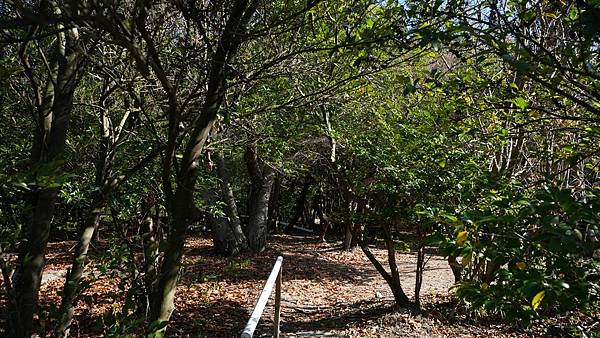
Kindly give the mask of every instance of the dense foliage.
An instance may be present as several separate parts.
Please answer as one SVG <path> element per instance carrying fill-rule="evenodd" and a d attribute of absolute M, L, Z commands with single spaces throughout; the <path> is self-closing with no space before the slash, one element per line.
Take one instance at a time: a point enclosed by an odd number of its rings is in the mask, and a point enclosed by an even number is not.
<path fill-rule="evenodd" d="M 69 336 L 77 302 L 95 302 L 80 295 L 96 278 L 109 276 L 123 293 L 112 295 L 117 306 L 103 316 L 102 331 L 109 336 L 144 333 L 162 335 L 177 304 L 174 298 L 187 236 L 192 232 L 212 235 L 215 253 L 228 256 L 265 250 L 271 233 L 311 230 L 326 238 L 342 239 L 344 250 L 360 247 L 389 285 L 398 305 L 418 309 L 426 247 L 433 245 L 447 259 L 455 276 L 454 296 L 474 315 L 496 315 L 526 326 L 534 319 L 572 312 L 597 314 L 600 304 L 600 156 L 600 40 L 600 1 L 271 1 L 8 1 L 0 1 L 0 254 L 6 309 L 6 334 L 18 337 L 37 333 Z M 48 241 L 77 240 L 60 303 L 48 311 L 37 306 Z M 418 253 L 414 300 L 405 295 L 395 257 L 403 242 Z M 104 243 L 107 252 L 91 263 L 88 256 L 90 243 Z M 370 251 L 374 245 L 387 248 L 387 262 L 381 262 Z"/>

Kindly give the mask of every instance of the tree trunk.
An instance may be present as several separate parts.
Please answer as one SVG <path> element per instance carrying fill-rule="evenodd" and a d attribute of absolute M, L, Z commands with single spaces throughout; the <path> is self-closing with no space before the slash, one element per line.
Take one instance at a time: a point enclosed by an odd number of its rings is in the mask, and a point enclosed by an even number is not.
<path fill-rule="evenodd" d="M 264 174 L 267 175 L 263 178 L 262 183 L 257 191 L 256 198 L 248 219 L 248 243 L 251 249 L 255 252 L 263 251 L 267 243 L 267 233 L 268 235 L 267 223 L 270 191 L 273 183 L 273 172 L 269 170 L 271 172 Z"/>
<path fill-rule="evenodd" d="M 216 217 L 212 215 L 209 216 L 211 224 L 214 247 L 216 252 L 225 256 L 233 256 L 248 249 L 248 244 L 247 239 L 242 230 L 241 225 L 233 192 L 229 183 L 229 177 L 227 173 L 225 161 L 222 152 L 215 153 L 217 168 L 217 174 L 220 180 L 221 193 L 222 197 L 225 202 L 225 211 L 226 217 Z"/>
<path fill-rule="evenodd" d="M 352 237 L 351 241 L 350 248 L 353 248 L 359 245 L 360 241 L 362 241 L 362 237 L 364 236 L 364 225 L 360 223 L 354 223 L 354 225 L 352 231 Z"/>
<path fill-rule="evenodd" d="M 390 268 L 391 282 L 392 282 L 390 286 L 395 299 L 396 304 L 402 307 L 409 308 L 413 308 L 414 304 L 410 302 L 409 298 L 406 295 L 402 288 L 395 254 L 396 253 L 395 246 L 389 226 L 385 225 L 383 227 L 386 244 L 388 255 L 388 263 Z"/>
<path fill-rule="evenodd" d="M 187 179 L 179 184 L 176 191 L 175 200 L 178 203 L 173 203 L 170 212 L 172 219 L 172 229 L 167 239 L 167 246 L 165 251 L 158 278 L 157 286 L 151 298 L 151 322 L 163 323 L 168 321 L 174 309 L 174 299 L 179 272 L 187 230 L 189 226 L 189 220 L 188 216 L 193 199 L 193 193 L 195 178 L 195 174 L 193 180 Z"/>
<path fill-rule="evenodd" d="M 420 237 L 419 240 L 417 251 L 416 273 L 415 278 L 414 302 L 417 308 L 420 308 L 420 291 L 422 286 L 423 276 L 425 265 L 425 247 Z"/>
<path fill-rule="evenodd" d="M 345 200 L 348 206 L 349 215 L 350 223 L 346 225 L 345 230 L 345 234 L 343 243 L 345 251 L 351 251 L 355 247 L 362 241 L 363 233 L 363 226 L 360 222 L 355 222 L 356 218 L 356 214 L 359 212 L 364 212 L 364 207 L 360 207 L 364 204 L 363 203 L 357 202 L 352 201 L 352 192 L 348 189 L 344 189 L 345 193 Z"/>
<path fill-rule="evenodd" d="M 344 250 L 349 251 L 352 249 L 353 232 L 352 230 L 354 226 L 354 222 L 350 222 L 345 225 L 345 233 L 343 242 L 343 246 Z"/>
<path fill-rule="evenodd" d="M 80 283 L 83 276 L 90 244 L 94 233 L 98 227 L 100 217 L 105 206 L 106 198 L 99 196 L 94 199 L 89 215 L 86 218 L 82 233 L 76 247 L 71 269 L 68 271 L 63 290 L 59 319 L 59 324 L 57 330 L 62 337 L 67 337 L 69 334 L 74 312 L 75 302 L 76 298 L 80 291 L 81 287 Z"/>
<path fill-rule="evenodd" d="M 323 209 L 319 209 L 318 211 L 317 209 L 317 214 L 320 220 L 321 230 L 320 242 L 326 242 L 325 238 L 331 226 L 331 219 L 321 210 Z"/>
<path fill-rule="evenodd" d="M 486 262 L 484 278 L 483 277 L 483 282 L 489 284 L 494 280 L 496 271 L 502 266 L 493 260 L 490 260 Z"/>
<path fill-rule="evenodd" d="M 268 223 L 268 213 L 269 199 L 274 178 L 274 171 L 268 166 L 259 167 L 256 149 L 256 143 L 252 142 L 247 146 L 245 157 L 251 182 L 249 198 L 249 202 L 247 234 L 249 247 L 254 252 L 260 252 L 265 249 L 268 232 L 267 221 Z"/>
<path fill-rule="evenodd" d="M 462 268 L 461 266 L 457 261 L 455 256 L 449 256 L 448 259 L 448 263 L 453 273 L 455 282 L 456 283 L 460 282 L 462 278 Z"/>
<path fill-rule="evenodd" d="M 76 46 L 78 35 L 73 29 L 66 32 L 58 33 L 56 59 L 52 64 L 55 78 L 48 80 L 44 107 L 40 106 L 38 117 L 40 121 L 35 143 L 32 151 L 34 163 L 34 168 L 42 168 L 50 171 L 50 177 L 57 179 L 62 173 L 61 158 L 65 148 L 70 118 L 73 106 L 73 97 L 75 88 L 78 83 L 81 70 L 79 66 L 80 54 Z M 16 298 L 16 314 L 11 317 L 16 321 L 12 323 L 19 337 L 30 337 L 34 329 L 33 318 L 37 308 L 39 290 L 45 259 L 45 254 L 56 203 L 58 198 L 59 188 L 39 187 L 33 198 L 33 210 L 27 230 L 22 238 L 17 269 L 13 277 L 13 282 Z"/>
<path fill-rule="evenodd" d="M 293 217 L 290 221 L 286 230 L 288 231 L 294 227 L 302 217 L 304 212 L 304 209 L 309 190 L 310 186 L 311 180 L 310 174 L 307 174 L 304 180 L 303 186 L 299 196 L 296 202 L 295 212 Z"/>
<path fill-rule="evenodd" d="M 63 292 L 60 310 L 59 312 L 57 332 L 64 337 L 68 336 L 73 318 L 75 302 L 81 287 L 80 283 L 83 276 L 90 244 L 93 239 L 94 235 L 98 230 L 101 215 L 106 203 L 111 186 L 108 183 L 112 158 L 109 151 L 111 134 L 109 118 L 104 110 L 101 111 L 101 132 L 99 140 L 99 155 L 96 161 L 96 169 L 94 185 L 99 190 L 94 195 L 90 208 L 86 216 L 74 254 L 71 267 L 67 274 L 63 288 Z"/>
<path fill-rule="evenodd" d="M 279 200 L 281 185 L 281 177 L 279 174 L 275 174 L 275 176 L 272 188 L 271 195 L 269 199 L 268 214 L 268 230 L 274 233 L 279 233 L 280 229 L 279 228 Z"/>
<path fill-rule="evenodd" d="M 159 226 L 159 207 L 155 205 L 156 214 L 154 218 L 150 215 L 149 215 L 142 221 L 141 230 L 143 242 L 144 258 L 144 286 L 145 304 L 138 304 L 144 307 L 143 308 L 145 317 L 149 316 L 151 308 L 151 300 L 150 298 L 155 287 L 157 268 L 157 259 L 159 255 L 159 241 L 160 237 Z"/>
<path fill-rule="evenodd" d="M 37 309 L 38 294 L 42 276 L 42 272 L 45 262 L 45 251 L 47 246 L 50 230 L 51 221 L 53 216 L 58 194 L 58 189 L 43 189 L 37 193 L 34 209 L 29 228 L 21 245 L 18 268 L 14 275 L 13 285 L 15 289 L 17 306 L 14 326 L 18 337 L 31 337 L 33 330 L 33 316 Z"/>
<path fill-rule="evenodd" d="M 415 309 L 415 306 L 406 295 L 402 287 L 395 255 L 395 249 L 390 230 L 388 226 L 384 225 L 383 227 L 385 240 L 388 254 L 388 265 L 391 271 L 388 273 L 383 266 L 371 252 L 368 247 L 367 243 L 363 240 L 360 241 L 360 247 L 367 257 L 387 283 L 391 290 L 394 297 L 395 301 L 398 306 L 410 309 Z"/>
<path fill-rule="evenodd" d="M 241 35 L 245 32 L 247 24 L 257 9 L 258 1 L 249 2 L 244 0 L 237 0 L 231 6 L 230 14 L 219 41 L 211 63 L 205 100 L 199 116 L 191 133 L 181 161 L 177 178 L 177 187 L 174 194 L 167 203 L 172 225 L 167 241 L 167 245 L 158 278 L 158 284 L 152 298 L 152 311 L 151 322 L 161 324 L 169 320 L 174 308 L 174 298 L 187 230 L 189 226 L 189 214 L 193 201 L 195 185 L 198 174 L 198 165 L 197 161 L 203 150 L 207 138 L 214 123 L 225 96 L 225 65 L 232 59 L 241 43 Z M 171 168 L 163 167 L 163 176 L 168 178 Z M 177 128 L 177 124 L 170 124 L 171 129 Z M 179 107 L 171 107 L 175 113 Z M 169 182 L 162 183 L 170 186 Z"/>

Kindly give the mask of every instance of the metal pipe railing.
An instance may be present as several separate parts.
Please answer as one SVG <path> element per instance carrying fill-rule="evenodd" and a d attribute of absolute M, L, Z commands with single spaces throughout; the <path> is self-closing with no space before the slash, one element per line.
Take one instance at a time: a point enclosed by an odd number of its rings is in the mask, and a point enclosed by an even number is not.
<path fill-rule="evenodd" d="M 273 290 L 274 285 L 276 290 L 275 298 L 274 329 L 273 337 L 278 338 L 279 336 L 280 315 L 281 309 L 280 302 L 281 304 L 282 265 L 283 257 L 279 256 L 276 261 L 271 273 L 268 278 L 257 302 L 244 330 L 241 335 L 241 338 L 252 338 L 263 311 Z"/>

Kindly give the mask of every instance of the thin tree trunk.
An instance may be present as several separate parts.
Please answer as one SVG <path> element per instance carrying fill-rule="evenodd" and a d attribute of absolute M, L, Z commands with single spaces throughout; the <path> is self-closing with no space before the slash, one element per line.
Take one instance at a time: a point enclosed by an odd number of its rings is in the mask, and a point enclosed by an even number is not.
<path fill-rule="evenodd" d="M 462 268 L 460 264 L 457 261 L 455 256 L 449 256 L 448 259 L 448 263 L 451 269 L 454 276 L 455 283 L 457 283 L 461 281 L 462 277 Z"/>
<path fill-rule="evenodd" d="M 424 269 L 425 267 L 425 247 L 420 238 L 419 241 L 417 251 L 416 273 L 415 278 L 414 302 L 417 308 L 420 308 L 420 293 L 422 285 Z"/>
<path fill-rule="evenodd" d="M 241 223 L 238 212 L 234 194 L 230 184 L 230 180 L 226 168 L 224 157 L 222 153 L 216 153 L 217 163 L 217 173 L 221 181 L 220 183 L 221 191 L 226 203 L 226 209 L 225 211 L 228 218 L 228 223 L 232 237 L 235 242 L 235 251 L 231 254 L 235 254 L 247 250 L 247 239 L 244 234 L 241 227 Z"/>
<path fill-rule="evenodd" d="M 98 229 L 101 214 L 106 204 L 107 193 L 110 188 L 107 184 L 110 168 L 111 156 L 109 155 L 110 137 L 110 120 L 103 109 L 101 112 L 101 132 L 99 140 L 99 156 L 96 161 L 95 187 L 99 190 L 94 196 L 89 210 L 83 225 L 73 258 L 71 268 L 67 274 L 64 285 L 61 305 L 59 313 L 57 332 L 64 337 L 68 337 L 73 317 L 76 297 L 80 290 L 80 284 L 87 261 L 87 255 L 91 241 Z"/>
<path fill-rule="evenodd" d="M 406 295 L 401 285 L 400 277 L 395 254 L 395 245 L 393 241 L 389 226 L 385 225 L 383 227 L 386 244 L 388 255 L 388 263 L 390 268 L 390 272 L 392 284 L 390 286 L 395 299 L 397 305 L 407 308 L 412 308 L 414 306 Z"/>
<path fill-rule="evenodd" d="M 349 191 L 346 194 L 346 199 L 351 201 L 348 203 L 349 207 L 348 208 L 350 216 L 350 223 L 346 224 L 345 231 L 345 235 L 343 243 L 345 251 L 351 251 L 355 247 L 362 241 L 363 233 L 363 225 L 359 222 L 355 222 L 355 215 L 360 211 L 365 211 L 361 207 L 361 203 L 356 203 L 350 200 L 352 195 Z"/>
<path fill-rule="evenodd" d="M 145 295 L 144 314 L 147 318 L 151 309 L 151 301 L 150 297 L 155 286 L 157 267 L 157 260 L 159 253 L 159 247 L 158 232 L 159 226 L 158 222 L 159 217 L 156 217 L 157 221 L 156 224 L 150 214 L 142 221 L 142 234 L 144 254 L 144 283 Z M 158 214 L 159 208 L 155 206 Z"/>
<path fill-rule="evenodd" d="M 350 242 L 350 246 L 348 250 L 350 250 L 355 247 L 358 246 L 364 235 L 364 226 L 362 222 L 359 217 L 358 222 L 354 222 L 351 230 L 352 232 L 352 237 Z M 367 201 L 361 200 L 357 204 L 355 214 L 359 213 L 364 215 L 366 210 L 365 206 Z M 355 219 L 354 215 L 352 218 Z"/>
<path fill-rule="evenodd" d="M 331 225 L 331 219 L 327 216 L 323 210 L 323 206 L 324 207 L 321 203 L 317 203 L 316 205 L 316 209 L 315 211 L 320 221 L 321 229 L 321 235 L 319 241 L 321 242 L 325 242 L 325 238 L 329 229 Z"/>
<path fill-rule="evenodd" d="M 131 175 L 145 167 L 159 154 L 159 147 L 151 152 L 144 158 L 124 174 L 115 179 L 109 177 L 111 174 L 108 168 L 112 159 L 106 158 L 99 160 L 97 172 L 96 185 L 100 190 L 92 201 L 90 209 L 82 227 L 80 237 L 73 258 L 71 268 L 66 276 L 63 288 L 63 295 L 59 315 L 57 332 L 64 336 L 68 336 L 70 327 L 73 319 L 73 312 L 77 296 L 81 290 L 80 285 L 84 270 L 88 260 L 87 257 L 89 247 L 99 228 L 101 215 L 107 204 L 109 194 L 113 191 L 117 190 L 121 183 L 125 182 Z"/>
<path fill-rule="evenodd" d="M 350 248 L 351 249 L 357 246 L 358 246 L 364 235 L 364 225 L 360 223 L 355 223 L 352 230 L 352 237 L 351 241 Z"/>
<path fill-rule="evenodd" d="M 74 312 L 75 300 L 81 288 L 81 280 L 83 276 L 90 244 L 94 233 L 98 227 L 99 221 L 106 202 L 105 198 L 98 196 L 93 200 L 91 210 L 85 221 L 84 228 L 76 247 L 71 269 L 68 272 L 63 289 L 63 293 L 60 311 L 59 324 L 57 330 L 63 338 L 69 335 Z"/>
<path fill-rule="evenodd" d="M 484 276 L 483 281 L 484 282 L 488 284 L 492 282 L 494 280 L 496 271 L 498 271 L 501 266 L 500 264 L 493 260 L 491 260 L 486 262 L 485 268 L 485 272 Z"/>
<path fill-rule="evenodd" d="M 268 214 L 268 230 L 274 233 L 279 233 L 279 225 L 278 227 L 279 221 L 278 222 L 279 214 L 279 200 L 281 185 L 281 177 L 279 174 L 275 174 L 275 176 L 272 188 L 271 195 L 269 199 Z"/>
<path fill-rule="evenodd" d="M 390 272 L 388 273 L 383 266 L 372 253 L 369 249 L 367 244 L 364 240 L 360 242 L 360 247 L 369 260 L 387 283 L 391 290 L 397 305 L 409 309 L 414 309 L 414 305 L 406 295 L 403 290 L 401 284 L 395 256 L 395 250 L 391 235 L 387 226 L 384 226 L 384 232 L 388 254 L 388 264 L 390 268 Z"/>
<path fill-rule="evenodd" d="M 352 249 L 353 232 L 352 230 L 354 226 L 354 222 L 350 222 L 345 225 L 345 233 L 343 242 L 343 246 L 344 250 L 349 251 Z"/>

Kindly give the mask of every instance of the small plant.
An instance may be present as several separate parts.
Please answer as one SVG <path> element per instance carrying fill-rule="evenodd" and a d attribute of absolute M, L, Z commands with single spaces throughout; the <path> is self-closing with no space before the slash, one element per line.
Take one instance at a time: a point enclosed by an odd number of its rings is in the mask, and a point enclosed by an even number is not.
<path fill-rule="evenodd" d="M 239 272 L 241 270 L 247 268 L 251 266 L 251 260 L 248 258 L 239 261 L 236 259 L 229 259 L 226 268 L 226 272 L 231 274 L 235 274 Z"/>
<path fill-rule="evenodd" d="M 193 282 L 196 283 L 205 283 L 211 281 L 218 280 L 220 276 L 216 274 L 211 274 L 203 273 L 199 275 L 198 275 L 193 278 Z"/>

